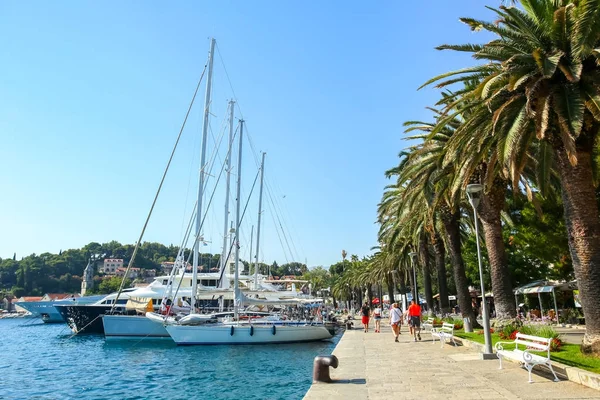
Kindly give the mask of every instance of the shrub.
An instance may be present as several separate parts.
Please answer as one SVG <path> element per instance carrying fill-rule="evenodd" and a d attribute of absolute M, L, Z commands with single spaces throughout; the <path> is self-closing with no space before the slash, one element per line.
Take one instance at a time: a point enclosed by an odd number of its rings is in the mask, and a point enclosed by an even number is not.
<path fill-rule="evenodd" d="M 454 320 L 449 322 L 454 324 L 454 328 L 455 330 L 459 330 L 464 328 L 464 322 L 463 320 L 459 318 L 452 319 Z"/>
<path fill-rule="evenodd" d="M 561 348 L 563 343 L 561 339 L 558 337 L 554 337 L 550 343 L 550 351 L 553 352 L 560 351 Z"/>
<path fill-rule="evenodd" d="M 517 331 L 518 327 L 512 324 L 508 324 L 510 325 L 505 325 L 499 332 L 499 336 L 500 338 L 505 340 L 510 339 L 513 332 Z"/>

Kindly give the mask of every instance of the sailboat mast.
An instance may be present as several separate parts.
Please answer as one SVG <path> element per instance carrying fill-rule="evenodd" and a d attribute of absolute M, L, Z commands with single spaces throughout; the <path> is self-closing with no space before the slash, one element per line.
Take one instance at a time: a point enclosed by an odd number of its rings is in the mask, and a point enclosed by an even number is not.
<path fill-rule="evenodd" d="M 229 288 L 229 281 L 225 274 L 229 249 L 227 245 L 227 240 L 229 229 L 228 225 L 229 223 L 229 200 L 230 190 L 231 168 L 231 155 L 233 142 L 234 126 L 234 109 L 235 101 L 231 100 L 229 103 L 230 110 L 229 127 L 229 138 L 227 155 L 226 166 L 227 173 L 226 178 L 225 209 L 223 239 L 223 247 L 220 265 L 220 273 L 221 279 L 219 287 L 222 288 Z"/>
<path fill-rule="evenodd" d="M 234 291 L 234 320 L 238 320 L 239 280 L 239 274 L 238 270 L 239 262 L 240 236 L 240 226 L 241 216 L 240 212 L 241 196 L 241 174 L 242 156 L 243 134 L 244 120 L 240 120 L 239 150 L 238 161 L 238 169 L 236 199 L 236 226 L 235 233 L 236 237 L 235 250 Z"/>
<path fill-rule="evenodd" d="M 253 238 L 254 226 L 252 226 L 251 229 L 250 248 L 249 246 L 250 252 L 250 267 L 252 264 L 252 256 L 253 242 Z M 248 272 L 250 273 L 250 269 Z"/>
<path fill-rule="evenodd" d="M 200 168 L 197 204 L 196 223 L 196 232 L 194 246 L 192 278 L 191 309 L 191 314 L 195 313 L 197 289 L 197 274 L 200 243 L 200 232 L 202 220 L 202 207 L 203 193 L 205 178 L 206 155 L 207 139 L 209 120 L 209 115 L 211 100 L 211 95 L 212 81 L 215 39 L 211 38 L 208 65 L 208 73 L 205 100 L 204 109 L 203 131 Z"/>
<path fill-rule="evenodd" d="M 257 238 L 255 260 L 255 271 L 259 270 L 258 269 L 260 233 L 261 224 L 262 206 L 263 190 L 264 174 L 265 152 L 262 153 L 261 170 L 261 176 L 259 196 L 258 224 L 257 227 Z M 256 271 L 254 281 L 255 288 L 259 287 L 258 286 L 258 274 Z"/>

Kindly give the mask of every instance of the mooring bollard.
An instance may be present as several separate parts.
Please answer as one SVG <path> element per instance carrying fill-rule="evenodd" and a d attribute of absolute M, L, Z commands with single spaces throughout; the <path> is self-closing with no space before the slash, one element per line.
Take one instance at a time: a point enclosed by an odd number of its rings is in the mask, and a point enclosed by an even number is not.
<path fill-rule="evenodd" d="M 313 383 L 317 382 L 321 382 L 332 383 L 329 372 L 329 367 L 337 368 L 339 364 L 337 357 L 334 355 L 329 356 L 319 356 L 315 357 L 313 365 Z"/>

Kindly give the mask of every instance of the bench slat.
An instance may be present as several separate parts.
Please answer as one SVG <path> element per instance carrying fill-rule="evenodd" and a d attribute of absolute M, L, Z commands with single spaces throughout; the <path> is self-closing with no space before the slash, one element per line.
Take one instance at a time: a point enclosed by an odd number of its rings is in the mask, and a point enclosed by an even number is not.
<path fill-rule="evenodd" d="M 547 350 L 549 346 L 548 344 L 544 344 L 533 342 L 521 340 L 517 339 L 516 341 L 515 339 L 515 343 L 524 345 L 528 347 L 537 349 L 543 351 Z"/>
<path fill-rule="evenodd" d="M 517 339 L 521 339 L 520 338 L 533 341 L 540 342 L 544 342 L 549 343 L 553 340 L 550 338 L 545 338 L 529 335 L 523 334 L 519 332 L 518 332 L 516 336 Z"/>

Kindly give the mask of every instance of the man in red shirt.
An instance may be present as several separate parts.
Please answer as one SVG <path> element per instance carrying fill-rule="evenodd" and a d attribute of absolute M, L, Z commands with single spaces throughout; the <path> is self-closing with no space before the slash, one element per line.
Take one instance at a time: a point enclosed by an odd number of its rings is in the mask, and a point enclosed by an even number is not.
<path fill-rule="evenodd" d="M 421 307 L 417 304 L 416 304 L 415 300 L 412 300 L 410 305 L 408 309 L 409 323 L 411 328 L 414 335 L 414 341 L 416 342 L 418 336 L 418 340 L 421 340 L 420 332 L 421 312 Z M 418 333 L 416 332 L 418 328 Z"/>

